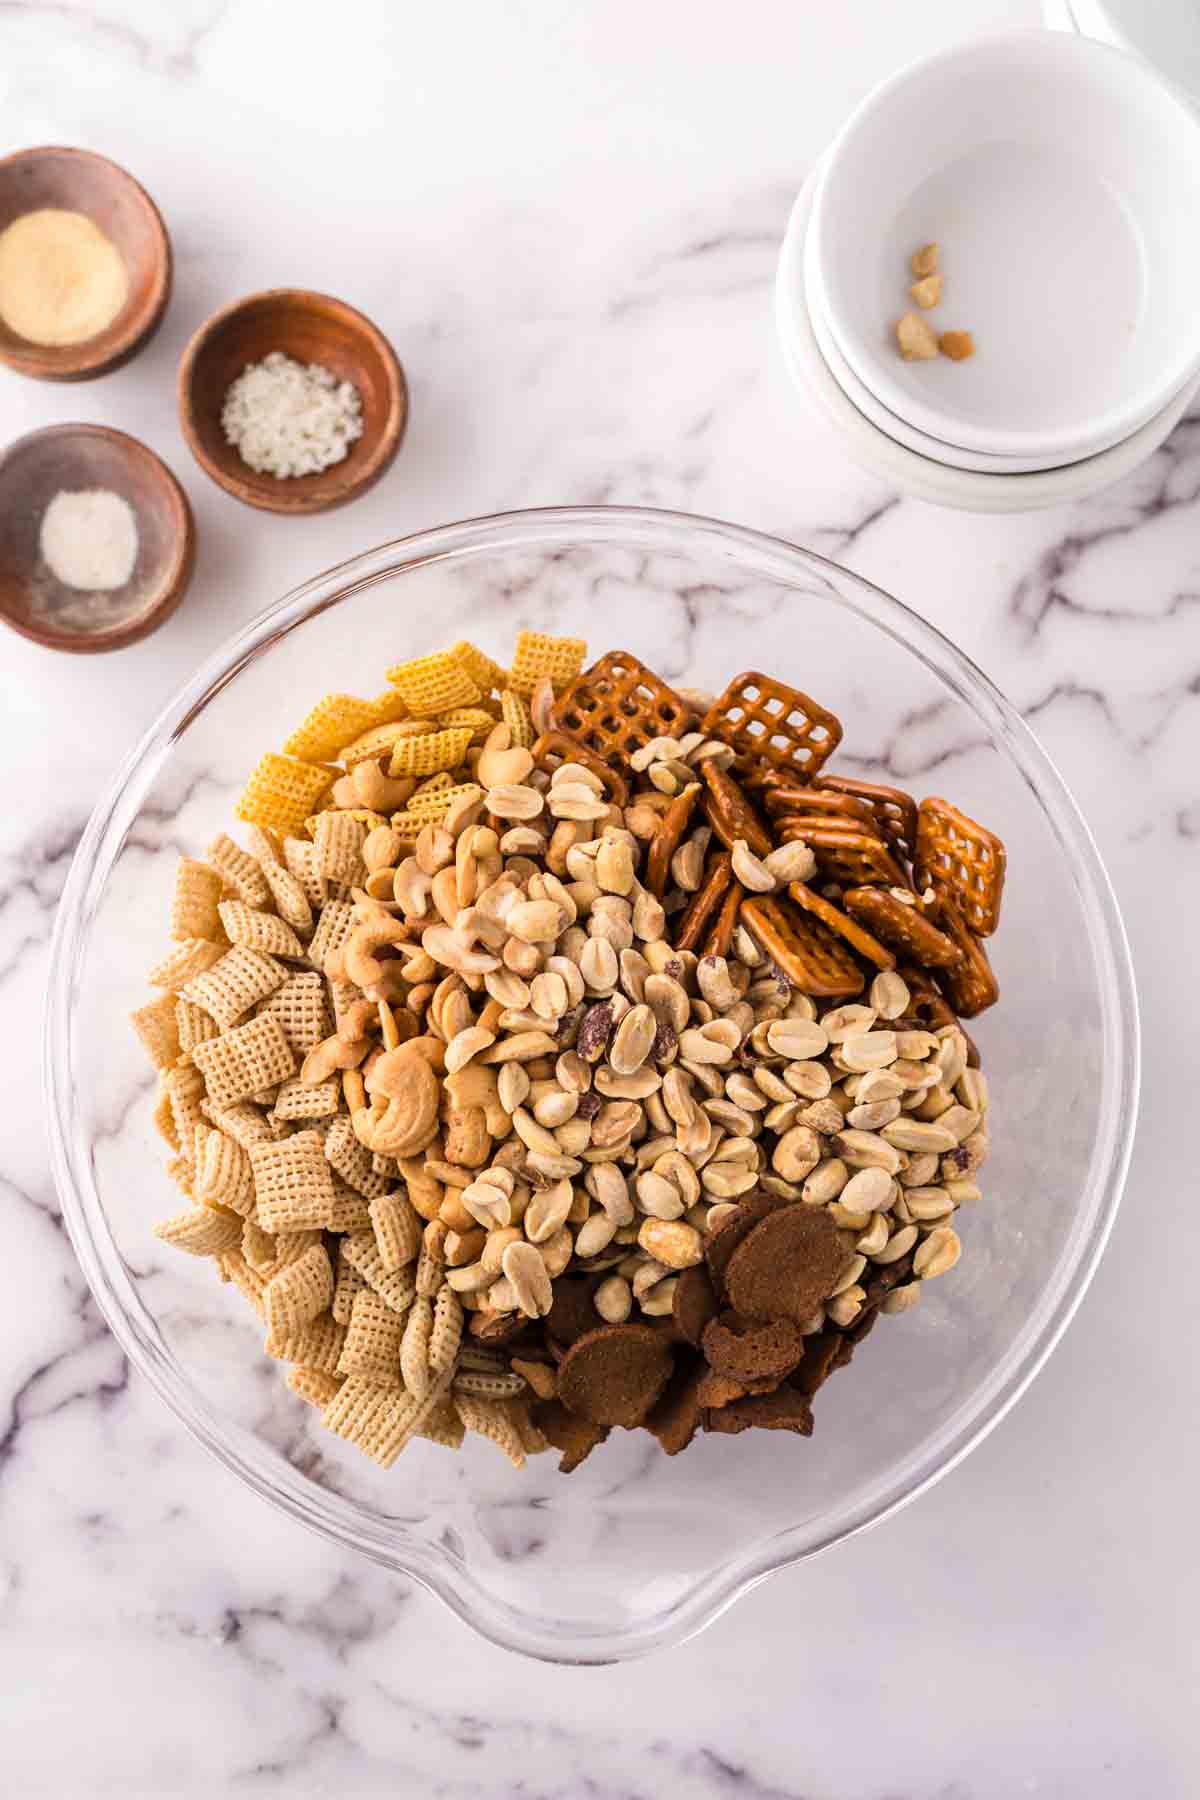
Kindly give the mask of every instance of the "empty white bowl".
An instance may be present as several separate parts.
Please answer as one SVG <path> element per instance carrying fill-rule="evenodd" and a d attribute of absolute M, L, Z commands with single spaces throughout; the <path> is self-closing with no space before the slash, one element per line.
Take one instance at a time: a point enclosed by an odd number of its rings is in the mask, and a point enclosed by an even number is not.
<path fill-rule="evenodd" d="M 1033 30 L 968 43 L 911 66 L 875 90 L 852 115 L 821 167 L 813 211 L 813 270 L 830 328 L 848 364 L 888 409 L 936 440 L 985 453 L 1064 461 L 1120 443 L 1160 411 L 1200 364 L 1200 118 L 1166 82 L 1141 61 L 1084 38 Z M 941 243 L 946 296 L 929 318 L 935 329 L 970 329 L 978 351 L 969 361 L 904 362 L 895 347 L 894 321 L 909 308 L 909 256 L 931 239 Z"/>
<path fill-rule="evenodd" d="M 1121 443 L 1099 454 L 1058 468 L 1034 473 L 994 474 L 946 466 L 897 442 L 856 407 L 835 378 L 820 349 L 808 307 L 803 276 L 806 240 L 817 178 L 814 173 L 797 197 L 782 248 L 776 280 L 776 318 L 782 350 L 790 375 L 835 432 L 851 459 L 903 494 L 943 506 L 978 513 L 1022 512 L 1082 500 L 1132 472 L 1158 448 L 1182 418 L 1196 389 L 1196 378 L 1190 379 L 1160 413 Z"/>

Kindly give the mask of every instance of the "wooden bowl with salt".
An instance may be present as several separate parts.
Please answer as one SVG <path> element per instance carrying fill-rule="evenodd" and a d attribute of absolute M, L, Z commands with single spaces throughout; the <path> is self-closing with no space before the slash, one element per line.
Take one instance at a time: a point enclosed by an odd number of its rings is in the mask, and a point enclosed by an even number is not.
<path fill-rule="evenodd" d="M 37 344 L 7 323 L 0 312 L 0 360 L 20 373 L 38 379 L 67 382 L 92 379 L 121 366 L 145 346 L 160 325 L 171 294 L 173 263 L 170 240 L 158 208 L 137 181 L 121 167 L 100 155 L 77 148 L 48 146 L 22 150 L 0 159 L 0 235 L 29 214 L 51 211 L 81 214 L 115 247 L 128 276 L 125 298 L 118 311 L 96 333 L 77 343 Z"/>
<path fill-rule="evenodd" d="M 92 424 L 65 424 L 34 431 L 15 441 L 0 457 L 0 619 L 21 635 L 46 648 L 88 655 L 123 648 L 155 630 L 176 609 L 190 582 L 195 560 L 196 533 L 189 501 L 171 471 L 147 446 L 119 431 Z M 67 496 L 73 503 L 98 494 L 126 503 L 136 533 L 134 553 L 114 587 L 72 586 L 63 580 L 45 546 L 45 524 L 50 507 Z M 72 545 L 73 556 L 80 556 L 87 546 Z"/>
<path fill-rule="evenodd" d="M 306 290 L 278 289 L 254 294 L 219 311 L 194 335 L 182 358 L 176 383 L 182 431 L 199 465 L 212 480 L 243 503 L 280 514 L 310 514 L 346 504 L 374 486 L 397 455 L 408 419 L 408 389 L 400 361 L 384 334 L 363 314 L 340 299 Z M 250 364 L 259 364 L 275 350 L 302 365 L 316 364 L 355 387 L 361 399 L 362 432 L 343 459 L 315 473 L 283 477 L 254 470 L 226 437 L 221 418 L 229 388 Z"/>

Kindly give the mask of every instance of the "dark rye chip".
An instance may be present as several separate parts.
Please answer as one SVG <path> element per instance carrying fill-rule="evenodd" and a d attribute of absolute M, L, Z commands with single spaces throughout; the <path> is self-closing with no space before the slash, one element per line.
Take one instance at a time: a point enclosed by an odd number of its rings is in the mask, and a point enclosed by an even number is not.
<path fill-rule="evenodd" d="M 704 1406 L 699 1396 L 700 1386 L 707 1367 L 698 1357 L 680 1361 L 664 1392 L 645 1420 L 646 1429 L 655 1437 L 667 1455 L 676 1455 L 688 1446 L 702 1422 Z"/>
<path fill-rule="evenodd" d="M 707 1268 L 704 1264 L 697 1264 L 682 1270 L 675 1287 L 673 1302 L 673 1319 L 678 1336 L 696 1348 L 700 1348 L 705 1327 L 716 1315 L 719 1309 L 719 1302 Z"/>
<path fill-rule="evenodd" d="M 753 1228 L 783 1205 L 781 1200 L 764 1192 L 756 1192 L 738 1202 L 733 1211 L 722 1219 L 707 1238 L 705 1245 L 705 1256 L 711 1278 L 718 1295 L 722 1292 L 726 1268 L 733 1253 Z"/>
<path fill-rule="evenodd" d="M 666 1335 L 640 1323 L 601 1326 L 577 1339 L 565 1355 L 558 1371 L 559 1395 L 569 1409 L 595 1425 L 632 1428 L 642 1423 L 664 1390 L 673 1370 L 671 1345 Z"/>
<path fill-rule="evenodd" d="M 812 1435 L 813 1421 L 811 1405 L 807 1397 L 792 1387 L 786 1386 L 764 1395 L 752 1395 L 705 1414 L 706 1431 L 734 1435 L 755 1427 L 778 1430 L 789 1430 L 805 1436 Z"/>
<path fill-rule="evenodd" d="M 551 1445 L 563 1453 L 558 1470 L 565 1475 L 573 1472 L 608 1435 L 607 1428 L 595 1425 L 569 1411 L 560 1400 L 553 1399 L 536 1404 L 532 1412 L 532 1417 Z"/>
<path fill-rule="evenodd" d="M 804 1341 L 804 1355 L 799 1365 L 790 1377 L 791 1385 L 811 1399 L 838 1365 L 837 1356 L 843 1341 L 843 1334 L 835 1330 L 826 1330 L 807 1337 Z"/>
<path fill-rule="evenodd" d="M 725 1288 L 731 1308 L 746 1317 L 767 1320 L 788 1318 L 802 1325 L 832 1291 L 847 1262 L 847 1240 L 824 1209 L 793 1204 L 758 1222 L 730 1256 L 725 1272 Z"/>
<path fill-rule="evenodd" d="M 591 1300 L 597 1284 L 594 1277 L 576 1278 L 562 1277 L 553 1282 L 551 1310 L 545 1319 L 546 1335 L 560 1345 L 569 1346 L 585 1333 L 594 1329 L 600 1321 Z"/>
<path fill-rule="evenodd" d="M 786 1317 L 767 1321 L 747 1319 L 735 1313 L 725 1312 L 708 1324 L 703 1335 L 703 1350 L 710 1367 L 716 1372 L 740 1383 L 773 1380 L 777 1382 L 797 1367 L 803 1354 L 803 1340 L 794 1322 Z"/>

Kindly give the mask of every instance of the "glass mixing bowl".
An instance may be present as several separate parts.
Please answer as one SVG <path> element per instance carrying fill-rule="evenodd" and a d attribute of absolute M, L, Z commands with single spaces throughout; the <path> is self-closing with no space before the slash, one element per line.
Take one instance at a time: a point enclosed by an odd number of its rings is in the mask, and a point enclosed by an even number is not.
<path fill-rule="evenodd" d="M 693 1634 L 767 1573 L 810 1556 L 886 1517 L 951 1467 L 1001 1418 L 1051 1351 L 1094 1271 L 1117 1206 L 1134 1127 L 1138 1063 L 1136 1001 L 1123 927 L 1096 848 L 1056 770 L 1011 706 L 960 652 L 902 604 L 826 559 L 730 524 L 652 510 L 588 508 L 525 512 L 455 524 L 386 545 L 320 576 L 271 607 L 206 665 L 162 713 L 94 813 L 74 861 L 59 912 L 49 998 L 46 1061 L 55 1168 L 66 1220 L 86 1276 L 119 1343 L 189 1429 L 239 1478 L 292 1517 L 422 1583 L 488 1639 L 546 1659 L 586 1663 L 624 1658 Z M 594 653 L 623 646 L 674 683 L 719 689 L 740 669 L 760 667 L 815 694 L 846 722 L 839 765 L 868 777 L 904 779 L 906 733 L 918 732 L 927 781 L 1003 835 L 1010 857 L 1004 921 L 992 947 L 1004 998 L 976 1032 L 993 1093 L 993 1156 L 984 1173 L 985 1200 L 959 1214 L 965 1255 L 910 1313 L 885 1320 L 852 1364 L 820 1394 L 812 1440 L 765 1432 L 703 1439 L 672 1460 L 645 1434 L 619 1432 L 568 1480 L 548 1455 L 518 1474 L 478 1438 L 460 1456 L 419 1441 L 385 1474 L 323 1430 L 262 1351 L 260 1325 L 206 1263 L 160 1245 L 150 1225 L 179 1205 L 150 1116 L 153 1081 L 124 1015 L 148 996 L 144 972 L 164 947 L 176 852 L 202 849 L 225 826 L 247 771 L 326 690 L 377 693 L 386 666 L 468 636 L 503 663 L 520 627 L 587 637 Z"/>

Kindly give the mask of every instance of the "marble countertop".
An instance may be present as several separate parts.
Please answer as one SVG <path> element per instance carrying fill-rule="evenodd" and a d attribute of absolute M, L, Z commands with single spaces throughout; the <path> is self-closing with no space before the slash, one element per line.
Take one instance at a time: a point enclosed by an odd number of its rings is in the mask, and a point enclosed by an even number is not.
<path fill-rule="evenodd" d="M 62 1226 L 44 1144 L 36 1048 L 0 1059 L 0 1195 L 7 1299 L 0 1311 L 0 1790 L 8 1796 L 512 1796 L 514 1800 L 968 1800 L 1194 1794 L 1200 1737 L 1195 1691 L 1197 1405 L 1193 1285 L 1200 1229 L 1184 1135 L 1200 1073 L 1189 1004 L 1200 902 L 1200 415 L 1186 422 L 1139 473 L 1084 505 L 1038 515 L 975 519 L 900 500 L 853 467 L 787 384 L 770 323 L 773 266 L 794 191 L 850 104 L 898 63 L 966 33 L 1037 20 L 1033 0 L 930 0 L 908 7 L 621 0 L 395 7 L 382 0 L 282 9 L 254 0 L 0 0 L 0 151 L 42 141 L 91 145 L 133 168 L 161 203 L 177 248 L 177 291 L 162 334 L 134 365 L 95 384 L 57 389 L 0 372 L 3 436 L 73 417 L 123 425 L 159 450 L 187 485 L 199 523 L 199 573 L 181 612 L 153 639 L 108 659 L 54 657 L 6 633 L 0 659 L 8 802 L 0 812 L 0 994 L 8 1021 L 39 1017 L 54 906 L 93 798 L 161 703 L 229 633 L 298 580 L 382 539 L 458 516 L 547 502 L 638 502 L 719 514 L 828 552 L 902 597 L 956 639 L 1009 692 L 1060 765 L 1097 837 L 1127 917 L 1144 1011 L 1147 1081 L 1131 1178 L 1108 1254 L 1067 1338 L 1012 1415 L 937 1489 L 854 1546 L 769 1580 L 690 1644 L 635 1668 L 546 1669 L 478 1642 L 425 1594 L 306 1534 L 231 1482 L 128 1368 L 90 1301 Z M 380 321 L 413 381 L 412 429 L 392 475 L 351 510 L 296 522 L 250 513 L 207 482 L 189 459 L 174 418 L 173 367 L 190 332 L 219 303 L 254 288 L 293 283 L 336 291 Z M 904 749 L 914 777 L 938 757 L 915 731 Z"/>

